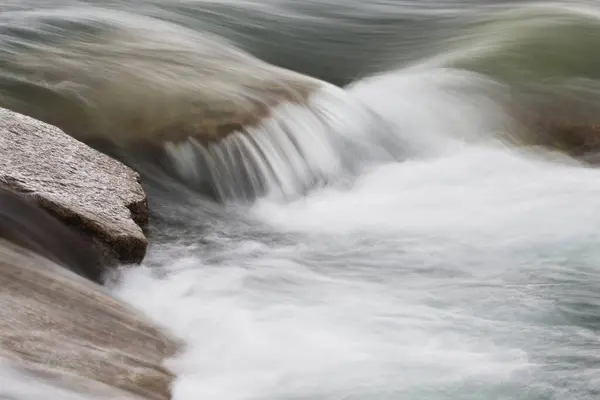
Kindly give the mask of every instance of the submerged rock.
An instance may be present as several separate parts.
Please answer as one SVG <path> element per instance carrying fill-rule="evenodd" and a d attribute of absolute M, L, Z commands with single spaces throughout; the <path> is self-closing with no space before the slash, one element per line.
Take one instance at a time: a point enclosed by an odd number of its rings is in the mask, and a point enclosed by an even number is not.
<path fill-rule="evenodd" d="M 53 26 L 36 18 L 16 19 L 14 27 L 36 31 L 44 40 L 29 37 L 25 40 L 19 28 L 6 32 L 7 39 L 16 45 L 3 54 L 3 79 L 0 83 L 0 105 L 54 125 L 85 142 L 105 141 L 134 150 L 140 145 L 154 146 L 169 142 L 178 143 L 192 137 L 202 144 L 218 142 L 233 132 L 259 125 L 268 119 L 274 107 L 283 104 L 304 104 L 308 98 L 326 84 L 318 79 L 264 62 L 216 35 L 174 28 L 172 24 L 141 18 L 134 23 L 117 13 L 94 14 L 89 20 L 56 9 L 50 17 L 74 23 L 61 25 L 65 29 L 58 34 Z M 94 31 L 94 35 L 82 34 L 81 29 Z M 147 29 L 147 23 L 152 24 L 153 30 Z"/>
<path fill-rule="evenodd" d="M 562 153 L 581 161 L 596 165 L 600 160 L 600 102 L 583 88 L 573 87 L 554 87 L 550 86 L 546 88 L 528 88 L 522 92 L 517 92 L 514 97 L 508 100 L 513 102 L 506 105 L 506 109 L 515 122 L 508 130 L 512 144 L 519 146 L 538 146 Z"/>
<path fill-rule="evenodd" d="M 73 229 L 88 236 L 102 251 L 105 260 L 126 263 L 140 262 L 146 254 L 147 242 L 143 231 L 148 221 L 147 198 L 140 184 L 139 175 L 130 168 L 74 139 L 55 127 L 26 116 L 4 109 L 0 109 L 0 186 L 25 195 Z"/>
<path fill-rule="evenodd" d="M 597 155 L 600 150 L 600 125 L 585 122 L 575 123 L 567 121 L 559 121 L 547 120 L 541 122 L 534 128 L 540 137 L 545 138 L 539 141 L 548 146 L 564 152 L 572 156 L 588 161 L 598 162 Z"/>
<path fill-rule="evenodd" d="M 179 344 L 166 333 L 155 327 L 138 312 L 110 296 L 105 289 L 38 255 L 0 239 L 0 360 L 9 360 L 35 377 L 51 384 L 86 393 L 85 398 L 115 398 L 165 400 L 171 397 L 170 388 L 174 376 L 161 365 L 165 358 L 175 354 Z"/>

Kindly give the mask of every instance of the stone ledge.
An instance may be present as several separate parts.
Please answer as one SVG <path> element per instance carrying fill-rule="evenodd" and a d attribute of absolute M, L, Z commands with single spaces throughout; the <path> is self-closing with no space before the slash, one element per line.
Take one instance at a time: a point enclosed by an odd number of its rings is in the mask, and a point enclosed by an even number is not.
<path fill-rule="evenodd" d="M 123 164 L 95 150 L 66 134 L 60 129 L 26 116 L 0 108 L 0 185 L 34 199 L 39 205 L 69 226 L 90 237 L 95 244 L 100 247 L 105 257 L 123 263 L 139 263 L 144 257 L 148 243 L 144 233 L 148 223 L 148 209 L 146 195 L 141 187 L 139 174 Z"/>

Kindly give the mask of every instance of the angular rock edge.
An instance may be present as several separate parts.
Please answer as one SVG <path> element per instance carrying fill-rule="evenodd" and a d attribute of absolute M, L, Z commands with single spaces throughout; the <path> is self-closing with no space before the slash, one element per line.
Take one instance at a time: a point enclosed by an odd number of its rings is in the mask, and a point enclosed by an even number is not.
<path fill-rule="evenodd" d="M 141 186 L 139 174 L 123 164 L 71 137 L 58 128 L 21 114 L 0 108 L 0 185 L 34 199 L 41 207 L 75 230 L 89 237 L 101 250 L 108 264 L 121 263 L 140 263 L 145 255 L 148 243 L 144 233 L 148 223 L 148 209 L 147 198 Z"/>

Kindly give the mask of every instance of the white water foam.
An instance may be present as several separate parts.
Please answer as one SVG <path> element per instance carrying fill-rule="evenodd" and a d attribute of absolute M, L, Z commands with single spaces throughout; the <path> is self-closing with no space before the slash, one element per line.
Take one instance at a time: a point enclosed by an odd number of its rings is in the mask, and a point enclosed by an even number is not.
<path fill-rule="evenodd" d="M 176 145 L 166 144 L 167 153 L 179 174 L 191 183 L 208 180 L 223 201 L 236 203 L 253 201 L 259 196 L 281 201 L 297 198 L 312 189 L 350 176 L 370 165 L 403 160 L 409 157 L 435 156 L 461 147 L 465 142 L 484 141 L 500 136 L 511 124 L 501 105 L 507 90 L 497 83 L 476 74 L 452 69 L 434 69 L 391 72 L 360 81 L 348 87 L 346 91 L 325 84 L 310 99 L 306 105 L 284 103 L 274 108 L 271 117 L 261 122 L 259 126 L 246 128 L 243 132 L 235 132 L 223 141 L 204 147 L 193 138 Z"/>
<path fill-rule="evenodd" d="M 257 225 L 245 235 L 210 228 L 197 234 L 217 249 L 163 262 L 160 278 L 149 267 L 129 271 L 117 294 L 132 302 L 187 341 L 190 348 L 170 365 L 179 374 L 174 390 L 174 400 L 211 399 L 225 400 L 260 399 L 517 399 L 590 399 L 600 390 L 598 349 L 600 339 L 595 311 L 600 304 L 600 275 L 598 271 L 600 231 L 600 172 L 552 154 L 534 154 L 455 138 L 467 130 L 485 138 L 494 121 L 473 117 L 478 108 L 449 93 L 440 99 L 431 80 L 421 86 L 407 77 L 390 76 L 353 88 L 356 97 L 369 96 L 373 109 L 394 123 L 398 136 L 449 137 L 447 151 L 402 162 L 389 162 L 367 168 L 351 186 L 322 188 L 290 203 L 265 198 L 248 210 Z M 405 100 L 407 94 L 393 87 L 412 87 L 414 103 Z"/>
<path fill-rule="evenodd" d="M 257 126 L 234 132 L 222 141 L 204 146 L 192 138 L 182 143 L 166 145 L 167 154 L 179 174 L 192 183 L 205 180 L 216 189 L 218 197 L 224 201 L 236 203 L 254 201 L 258 196 L 281 200 L 295 198 L 304 194 L 311 189 L 356 172 L 365 165 L 383 161 L 391 161 L 404 156 L 400 146 L 391 136 L 385 122 L 364 105 L 340 89 L 323 83 L 322 88 L 312 95 L 306 105 L 285 102 L 275 107 L 271 112 L 272 116 L 264 120 Z"/>
<path fill-rule="evenodd" d="M 370 107 L 379 115 L 392 124 L 397 139 L 412 157 L 428 157 L 454 153 L 466 143 L 489 143 L 502 136 L 505 131 L 513 128 L 514 123 L 503 107 L 509 94 L 507 88 L 482 75 L 468 71 L 448 68 L 424 68 L 412 67 L 404 70 L 392 71 L 358 81 L 348 87 L 349 93 Z"/>
<path fill-rule="evenodd" d="M 28 400 L 36 399 L 61 400 L 141 400 L 137 397 L 110 387 L 83 379 L 77 378 L 68 382 L 65 380 L 61 386 L 60 381 L 66 376 L 56 376 L 48 372 L 28 370 L 5 359 L 0 359 L 0 374 L 2 381 L 0 388 L 0 400 Z"/>

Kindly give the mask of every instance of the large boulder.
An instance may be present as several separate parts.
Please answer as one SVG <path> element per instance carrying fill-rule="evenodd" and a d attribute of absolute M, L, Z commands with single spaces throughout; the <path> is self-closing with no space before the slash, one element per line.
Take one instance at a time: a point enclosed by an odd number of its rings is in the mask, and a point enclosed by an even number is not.
<path fill-rule="evenodd" d="M 190 136 L 203 144 L 220 141 L 233 132 L 259 125 L 267 119 L 278 104 L 303 103 L 327 84 L 314 78 L 269 64 L 236 47 L 228 41 L 205 32 L 196 32 L 141 17 L 133 21 L 111 12 L 95 14 L 88 19 L 70 11 L 52 10 L 51 14 L 41 16 L 38 10 L 33 16 L 26 12 L 10 21 L 12 29 L 5 33 L 7 41 L 14 44 L 9 51 L 1 52 L 3 65 L 0 75 L 0 105 L 54 125 L 85 142 L 106 141 L 134 150 L 141 146 L 155 147 L 163 144 L 185 142 Z M 37 31 L 36 39 L 27 33 L 32 30 Z M 65 30 L 57 34 L 56 23 Z M 150 22 L 154 29 L 146 29 Z"/>
<path fill-rule="evenodd" d="M 26 116 L 4 109 L 0 109 L 0 185 L 31 198 L 44 209 L 78 232 L 87 236 L 100 248 L 106 261 L 125 263 L 137 263 L 144 258 L 148 242 L 143 232 L 148 222 L 147 198 L 141 186 L 138 173 L 119 162 L 89 147 L 55 127 Z"/>
<path fill-rule="evenodd" d="M 114 298 L 107 289 L 101 286 L 104 269 L 103 257 L 85 239 L 91 239 L 106 256 L 121 262 L 139 261 L 143 258 L 147 244 L 142 228 L 147 224 L 147 203 L 136 173 L 122 164 L 90 148 L 54 127 L 11 111 L 0 109 L 0 375 L 9 376 L 7 384 L 0 385 L 0 398 L 43 397 L 45 388 L 81 393 L 86 398 L 117 398 L 125 400 L 167 400 L 171 398 L 171 385 L 175 376 L 163 365 L 166 358 L 175 355 L 181 344 L 135 309 Z M 27 383 L 30 392 L 14 391 L 13 372 Z"/>
<path fill-rule="evenodd" d="M 156 327 L 139 312 L 112 297 L 105 289 L 34 253 L 0 239 L 0 361 L 10 360 L 12 365 L 35 376 L 27 384 L 35 387 L 40 380 L 54 386 L 59 386 L 85 393 L 89 399 L 101 394 L 105 398 L 166 400 L 171 399 L 171 384 L 175 376 L 163 366 L 164 359 L 176 354 L 180 344 L 165 332 Z M 0 398 L 11 398 L 10 380 L 0 385 Z M 0 364 L 0 375 L 7 373 Z"/>

